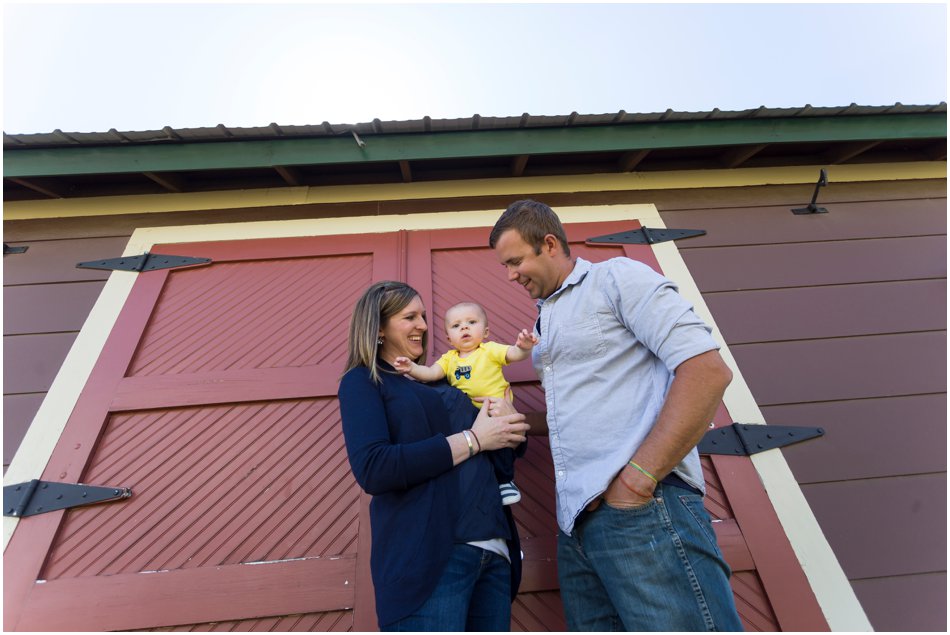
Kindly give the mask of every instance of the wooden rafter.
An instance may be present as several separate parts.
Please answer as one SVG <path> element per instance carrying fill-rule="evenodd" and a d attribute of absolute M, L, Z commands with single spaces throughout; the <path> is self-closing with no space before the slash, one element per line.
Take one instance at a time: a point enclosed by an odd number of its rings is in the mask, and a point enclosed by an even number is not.
<path fill-rule="evenodd" d="M 287 184 L 291 186 L 298 186 L 302 184 L 302 181 L 300 171 L 296 168 L 285 166 L 275 166 L 274 168 Z"/>
<path fill-rule="evenodd" d="M 39 183 L 35 180 L 31 179 L 26 179 L 11 177 L 7 177 L 9 181 L 15 183 L 31 190 L 52 198 L 65 198 L 65 194 L 58 188 Z"/>
<path fill-rule="evenodd" d="M 410 166 L 409 161 L 405 160 L 399 160 L 399 166 L 403 181 L 407 183 L 412 182 L 412 175 Z"/>
<path fill-rule="evenodd" d="M 859 155 L 875 147 L 881 143 L 880 139 L 875 141 L 851 143 L 836 145 L 831 148 L 825 155 L 826 163 L 831 164 L 839 164 L 854 158 Z"/>
<path fill-rule="evenodd" d="M 512 158 L 511 163 L 511 176 L 522 176 L 531 155 L 523 154 L 522 155 L 518 155 Z"/>
<path fill-rule="evenodd" d="M 756 145 L 741 146 L 728 150 L 720 157 L 720 161 L 724 167 L 731 169 L 738 167 L 763 150 L 768 147 L 768 144 L 754 144 Z"/>
<path fill-rule="evenodd" d="M 176 193 L 180 193 L 184 191 L 185 187 L 185 181 L 181 176 L 171 173 L 143 172 L 143 175 L 167 190 Z"/>
<path fill-rule="evenodd" d="M 647 149 L 637 151 L 624 153 L 618 161 L 618 170 L 621 172 L 628 172 L 633 171 L 636 167 L 651 151 Z"/>

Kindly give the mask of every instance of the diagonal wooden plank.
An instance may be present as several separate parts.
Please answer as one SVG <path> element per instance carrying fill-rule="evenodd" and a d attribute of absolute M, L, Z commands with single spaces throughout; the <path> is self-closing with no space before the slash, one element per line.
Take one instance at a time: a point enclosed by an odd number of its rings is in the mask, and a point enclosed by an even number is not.
<path fill-rule="evenodd" d="M 313 559 L 254 565 L 248 564 L 153 573 L 123 574 L 111 576 L 70 578 L 36 583 L 17 629 L 30 631 L 71 631 L 78 623 L 87 631 L 124 630 L 222 620 L 248 619 L 268 616 L 340 610 L 352 606 L 354 595 L 355 557 L 331 559 Z M 129 602 L 128 597 L 143 598 L 141 602 Z"/>

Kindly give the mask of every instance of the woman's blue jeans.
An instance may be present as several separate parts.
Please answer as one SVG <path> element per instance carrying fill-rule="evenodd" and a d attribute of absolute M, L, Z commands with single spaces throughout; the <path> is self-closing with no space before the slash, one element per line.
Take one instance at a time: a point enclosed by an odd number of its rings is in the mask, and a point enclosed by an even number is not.
<path fill-rule="evenodd" d="M 742 631 L 729 581 L 730 571 L 721 554 L 702 497 L 683 488 L 660 483 L 651 502 L 643 506 L 628 510 L 615 509 L 603 503 L 593 512 L 582 514 L 571 536 L 559 531 L 558 550 L 558 572 L 567 625 L 571 631 Z"/>
<path fill-rule="evenodd" d="M 497 632 L 510 630 L 511 616 L 511 571 L 509 562 L 500 555 L 466 544 L 455 544 L 450 559 L 433 593 L 425 603 L 411 615 L 381 629 L 385 631 L 490 631 Z"/>

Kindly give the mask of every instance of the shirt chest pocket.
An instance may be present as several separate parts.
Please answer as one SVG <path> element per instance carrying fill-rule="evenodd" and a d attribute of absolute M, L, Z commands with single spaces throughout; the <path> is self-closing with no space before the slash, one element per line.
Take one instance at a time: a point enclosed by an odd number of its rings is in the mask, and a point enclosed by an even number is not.
<path fill-rule="evenodd" d="M 559 320 L 559 326 L 552 335 L 552 351 L 556 353 L 557 357 L 565 361 L 574 362 L 599 358 L 605 354 L 607 348 L 600 322 L 596 314 L 586 313 L 577 313 L 565 320 Z"/>

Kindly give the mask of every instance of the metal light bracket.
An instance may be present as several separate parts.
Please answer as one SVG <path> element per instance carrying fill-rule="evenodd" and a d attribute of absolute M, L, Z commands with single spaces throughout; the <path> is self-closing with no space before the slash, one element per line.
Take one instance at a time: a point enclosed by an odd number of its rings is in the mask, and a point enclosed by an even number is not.
<path fill-rule="evenodd" d="M 784 426 L 734 423 L 730 425 L 708 431 L 697 446 L 700 454 L 718 454 L 746 456 L 772 449 L 782 447 L 824 435 L 823 428 L 792 426 Z"/>
<path fill-rule="evenodd" d="M 204 265 L 212 262 L 210 258 L 201 258 L 155 254 L 146 253 L 141 255 L 77 263 L 76 268 L 83 268 L 142 272 L 165 269 Z"/>
<path fill-rule="evenodd" d="M 698 236 L 705 235 L 706 230 L 676 229 L 653 229 L 644 227 L 637 229 L 585 239 L 586 244 L 612 243 L 619 244 L 652 244 Z"/>
<path fill-rule="evenodd" d="M 827 172 L 823 167 L 820 171 L 820 176 L 815 188 L 813 196 L 807 207 L 801 208 L 794 208 L 791 210 L 794 214 L 799 215 L 809 214 L 828 213 L 828 209 L 816 206 L 816 202 L 820 188 L 826 186 L 828 183 Z"/>
<path fill-rule="evenodd" d="M 48 482 L 35 479 L 29 482 L 4 486 L 4 516 L 23 517 L 80 506 L 128 498 L 132 495 L 131 489 L 122 487 L 103 487 L 80 484 Z"/>

